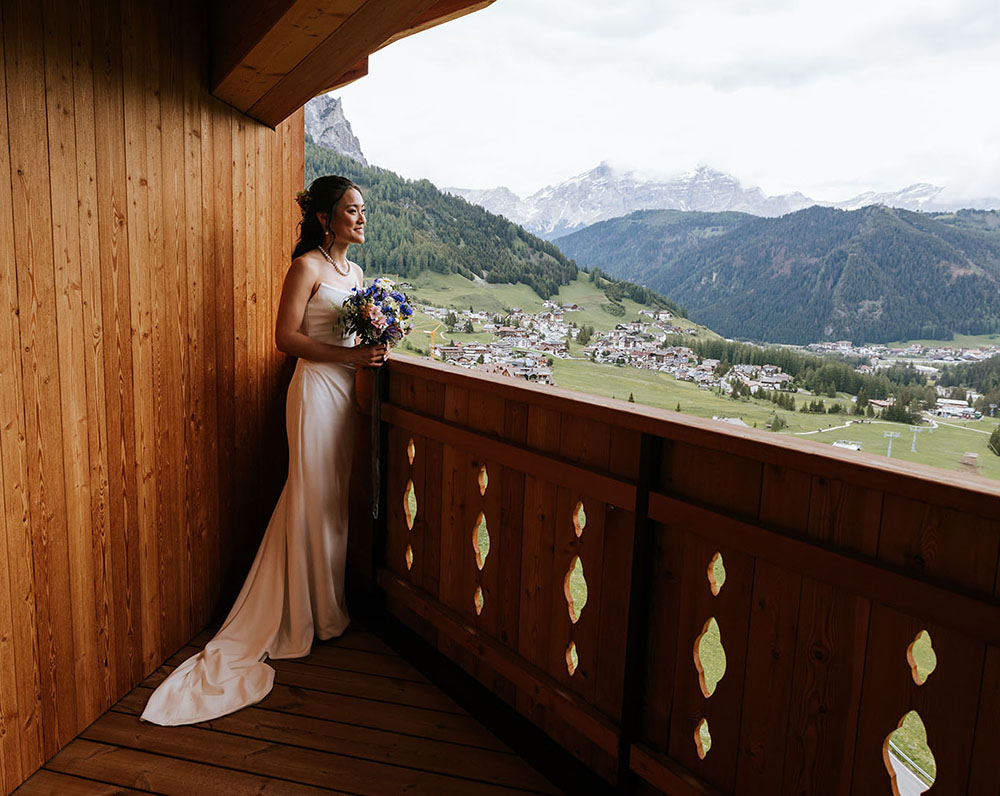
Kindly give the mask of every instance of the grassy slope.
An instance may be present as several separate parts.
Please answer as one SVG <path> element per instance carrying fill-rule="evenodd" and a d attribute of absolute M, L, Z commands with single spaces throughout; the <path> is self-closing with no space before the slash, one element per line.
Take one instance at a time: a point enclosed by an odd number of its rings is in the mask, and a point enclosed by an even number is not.
<path fill-rule="evenodd" d="M 1000 344 L 1000 333 L 979 335 L 965 335 L 955 334 L 952 340 L 907 340 L 886 344 L 892 347 L 905 347 L 913 344 L 917 344 L 929 347 L 975 348 Z"/>
<path fill-rule="evenodd" d="M 816 415 L 778 410 L 789 426 L 780 433 L 790 435 L 810 431 L 818 431 L 803 438 L 831 444 L 841 438 L 860 441 L 864 452 L 885 454 L 888 447 L 885 431 L 897 431 L 902 435 L 893 440 L 893 458 L 959 471 L 961 457 L 966 451 L 978 453 L 981 475 L 1000 479 L 1000 458 L 990 453 L 985 445 L 994 420 L 959 422 L 917 435 L 916 452 L 911 452 L 912 436 L 905 425 L 876 422 L 832 429 L 846 422 L 846 415 Z M 716 415 L 742 418 L 749 426 L 763 429 L 774 411 L 773 403 L 754 399 L 735 401 L 664 374 L 585 361 L 554 359 L 554 377 L 558 386 L 591 394 L 627 399 L 631 392 L 637 403 L 674 410 L 679 402 L 684 413 L 709 418 Z M 527 285 L 477 284 L 459 275 L 426 272 L 408 281 L 415 286 L 408 293 L 419 302 L 440 306 L 501 312 L 514 305 L 530 312 L 542 312 L 542 301 Z M 599 308 L 607 299 L 587 280 L 577 280 L 562 288 L 556 299 L 561 303 L 576 302 L 586 309 L 566 316 L 579 324 L 592 324 L 598 331 L 612 328 L 619 322 L 639 319 L 640 306 L 626 299 L 626 316 L 614 317 Z M 447 333 L 442 326 L 437 332 L 435 341 L 452 340 L 456 342 L 487 341 L 491 336 L 482 334 Z M 414 329 L 428 331 L 440 325 L 436 319 L 417 313 Z M 426 353 L 430 335 L 417 333 L 408 338 L 412 346 Z M 849 408 L 850 398 L 842 393 L 836 400 Z M 795 397 L 799 404 L 812 397 L 801 393 Z M 701 335 L 715 335 L 711 331 L 697 326 Z M 578 355 L 580 348 L 573 345 L 570 352 Z M 399 354 L 407 355 L 415 353 L 401 348 Z M 824 398 L 828 406 L 832 399 Z"/>
<path fill-rule="evenodd" d="M 545 311 L 540 297 L 526 285 L 497 284 L 471 281 L 458 274 L 441 274 L 428 271 L 405 280 L 414 286 L 407 292 L 415 302 L 434 306 L 467 310 L 471 305 L 475 310 L 501 314 L 511 307 L 518 307 L 527 312 L 538 313 Z M 562 287 L 553 300 L 559 303 L 576 303 L 585 309 L 566 314 L 566 319 L 579 325 L 591 325 L 598 331 L 612 329 L 616 324 L 640 319 L 639 310 L 644 307 L 626 298 L 622 303 L 626 310 L 624 316 L 616 317 L 601 309 L 601 305 L 608 303 L 606 295 L 584 278 L 575 280 Z M 718 337 L 715 333 L 686 319 L 678 319 L 678 325 L 695 328 L 701 336 Z M 394 275 L 386 274 L 389 278 L 398 279 Z M 374 276 L 366 273 L 366 278 Z"/>

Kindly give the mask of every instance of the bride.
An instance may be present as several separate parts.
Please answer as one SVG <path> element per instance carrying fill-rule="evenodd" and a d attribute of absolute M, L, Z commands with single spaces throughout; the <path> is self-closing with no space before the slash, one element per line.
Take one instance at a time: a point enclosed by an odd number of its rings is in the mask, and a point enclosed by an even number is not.
<path fill-rule="evenodd" d="M 326 175 L 315 180 L 299 199 L 302 215 L 299 238 L 284 282 L 276 319 L 275 341 L 279 350 L 299 358 L 287 394 L 286 423 L 289 451 L 288 477 L 245 582 L 223 626 L 203 651 L 185 661 L 166 678 L 151 696 L 140 718 L 161 725 L 191 724 L 216 718 L 260 701 L 273 687 L 274 671 L 263 660 L 297 658 L 309 654 L 314 637 L 324 640 L 341 635 L 350 623 L 343 596 L 348 524 L 347 504 L 354 435 L 354 368 L 381 366 L 389 353 L 383 345 L 356 346 L 337 329 L 343 300 L 364 280 L 361 268 L 347 259 L 348 245 L 364 243 L 365 209 L 359 187 L 344 177 Z"/>

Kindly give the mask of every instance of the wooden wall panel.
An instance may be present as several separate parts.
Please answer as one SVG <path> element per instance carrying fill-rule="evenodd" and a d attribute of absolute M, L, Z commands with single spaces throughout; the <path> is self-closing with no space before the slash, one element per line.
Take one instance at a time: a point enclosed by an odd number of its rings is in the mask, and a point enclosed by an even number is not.
<path fill-rule="evenodd" d="M 295 235 L 293 198 L 303 179 L 303 112 L 271 131 L 209 95 L 206 10 L 193 0 L 168 7 L 131 0 L 81 0 L 75 4 L 0 0 L 0 753 L 0 792 L 6 794 L 193 635 L 232 598 L 270 514 L 270 501 L 283 482 L 283 395 L 290 369 L 271 341 L 277 297 Z"/>

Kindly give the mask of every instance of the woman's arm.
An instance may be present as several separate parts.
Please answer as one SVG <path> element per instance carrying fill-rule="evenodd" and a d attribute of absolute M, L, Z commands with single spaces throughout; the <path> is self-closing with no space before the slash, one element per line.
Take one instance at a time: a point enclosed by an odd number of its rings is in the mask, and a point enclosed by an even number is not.
<path fill-rule="evenodd" d="M 300 257 L 293 261 L 285 277 L 278 309 L 275 328 L 275 344 L 280 351 L 296 357 L 319 362 L 335 362 L 365 366 L 378 366 L 384 361 L 386 350 L 384 346 L 358 346 L 352 347 L 332 345 L 318 341 L 301 332 L 300 328 L 306 307 L 318 278 L 313 266 L 304 258 Z"/>

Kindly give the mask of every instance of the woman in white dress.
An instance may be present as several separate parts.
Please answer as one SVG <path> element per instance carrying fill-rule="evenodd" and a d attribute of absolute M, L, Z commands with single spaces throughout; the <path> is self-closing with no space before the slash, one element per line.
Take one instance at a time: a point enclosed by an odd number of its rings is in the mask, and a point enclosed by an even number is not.
<path fill-rule="evenodd" d="M 299 358 L 287 394 L 286 421 L 289 449 L 288 477 L 247 578 L 224 624 L 204 650 L 181 664 L 151 695 L 141 719 L 163 725 L 191 724 L 216 718 L 260 701 L 273 687 L 274 671 L 263 660 L 295 658 L 309 654 L 314 637 L 324 640 L 341 635 L 350 623 L 343 596 L 348 523 L 347 505 L 354 435 L 354 367 L 382 365 L 388 354 L 386 346 L 359 346 L 336 329 L 343 301 L 354 287 L 362 286 L 362 270 L 347 259 L 348 245 L 364 243 L 365 209 L 359 188 L 344 177 L 328 176 L 316 179 L 300 198 L 302 217 L 299 240 L 285 278 L 276 320 L 275 341 L 279 350 Z"/>

